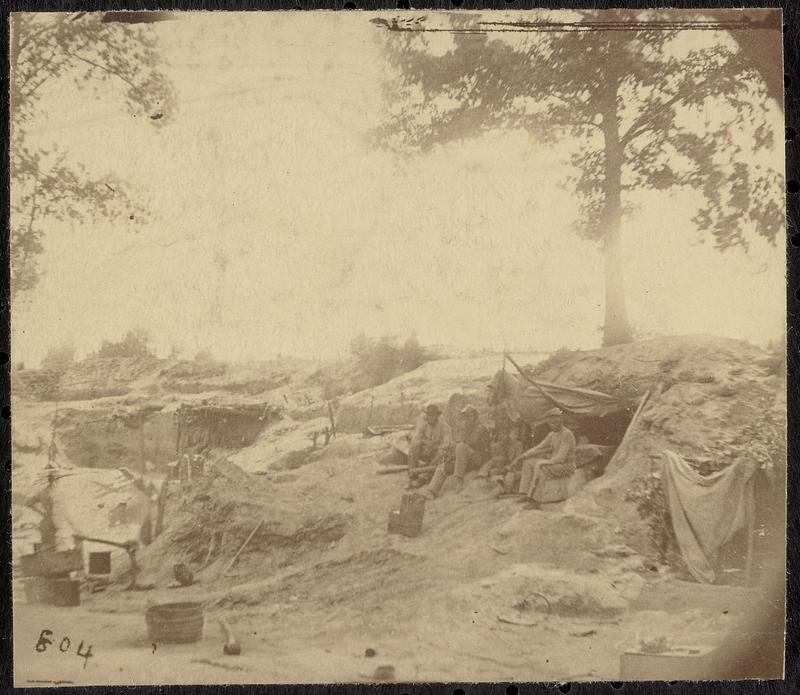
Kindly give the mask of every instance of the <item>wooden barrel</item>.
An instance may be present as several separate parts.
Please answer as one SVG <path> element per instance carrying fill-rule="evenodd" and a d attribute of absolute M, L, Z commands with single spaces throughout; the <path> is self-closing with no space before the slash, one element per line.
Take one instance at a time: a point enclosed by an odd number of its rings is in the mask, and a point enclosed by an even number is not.
<path fill-rule="evenodd" d="M 199 641 L 202 637 L 204 618 L 202 604 L 195 602 L 174 603 L 153 605 L 146 610 L 145 617 L 150 641 L 157 643 L 186 643 Z"/>
<path fill-rule="evenodd" d="M 51 598 L 53 604 L 57 606 L 71 607 L 80 605 L 80 581 L 68 578 L 61 578 L 57 579 L 49 579 L 52 593 Z"/>

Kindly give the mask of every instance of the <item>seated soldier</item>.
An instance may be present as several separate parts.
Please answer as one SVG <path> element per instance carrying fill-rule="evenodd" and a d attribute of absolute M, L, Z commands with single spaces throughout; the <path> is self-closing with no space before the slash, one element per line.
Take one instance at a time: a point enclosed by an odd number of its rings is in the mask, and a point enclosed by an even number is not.
<path fill-rule="evenodd" d="M 449 425 L 441 417 L 441 410 L 438 405 L 429 402 L 425 405 L 422 416 L 419 420 L 411 437 L 409 448 L 408 462 L 410 482 L 408 487 L 415 487 L 420 485 L 420 478 L 418 469 L 436 463 L 450 444 L 452 437 Z"/>
<path fill-rule="evenodd" d="M 490 451 L 490 458 L 484 465 L 479 472 L 479 476 L 490 478 L 497 475 L 506 468 L 509 462 L 506 456 L 506 451 L 509 438 L 507 431 L 500 431 L 497 435 L 495 440 L 491 442 Z"/>
<path fill-rule="evenodd" d="M 467 472 L 477 469 L 485 462 L 489 454 L 489 431 L 480 421 L 477 409 L 473 406 L 469 405 L 462 409 L 460 414 L 463 419 L 463 433 L 462 440 L 456 443 L 454 460 L 445 460 L 439 464 L 430 483 L 422 495 L 431 500 L 440 493 L 445 482 L 449 477 L 457 491 L 463 487 L 464 477 Z"/>
<path fill-rule="evenodd" d="M 546 421 L 551 431 L 541 443 L 522 454 L 515 463 L 521 465 L 518 492 L 534 506 L 533 495 L 540 480 L 569 478 L 576 470 L 575 452 L 576 444 L 574 434 L 564 426 L 563 413 L 560 409 L 554 408 L 546 413 Z"/>
<path fill-rule="evenodd" d="M 522 444 L 519 439 L 519 428 L 515 426 L 499 430 L 491 447 L 491 456 L 489 460 L 481 469 L 480 474 L 491 479 L 495 479 L 499 476 L 504 477 L 509 467 L 523 452 Z"/>

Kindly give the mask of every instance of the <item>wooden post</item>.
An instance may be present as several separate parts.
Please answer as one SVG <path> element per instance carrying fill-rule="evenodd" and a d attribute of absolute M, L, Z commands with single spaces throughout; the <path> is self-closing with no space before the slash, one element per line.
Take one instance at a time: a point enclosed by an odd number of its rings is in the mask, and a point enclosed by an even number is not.
<path fill-rule="evenodd" d="M 336 427 L 334 414 L 332 402 L 329 400 L 327 403 L 327 410 L 330 423 L 330 427 L 327 430 L 325 440 L 325 444 L 327 445 L 330 439 L 335 436 L 336 431 Z"/>
<path fill-rule="evenodd" d="M 56 408 L 53 417 L 51 429 L 51 440 L 50 444 L 48 448 L 48 461 L 51 465 L 55 460 L 57 451 L 56 442 L 56 423 L 58 415 L 58 408 Z"/>
<path fill-rule="evenodd" d="M 176 414 L 177 425 L 176 442 L 176 459 L 180 462 L 181 447 L 182 427 L 182 419 L 180 415 Z"/>
<path fill-rule="evenodd" d="M 144 432 L 145 416 L 140 414 L 139 433 L 139 445 L 140 467 L 142 474 L 145 474 L 145 447 Z"/>
<path fill-rule="evenodd" d="M 163 530 L 167 492 L 168 488 L 167 481 L 164 481 L 161 486 L 157 500 L 156 515 L 156 521 L 154 526 L 153 535 L 154 539 L 160 535 Z"/>

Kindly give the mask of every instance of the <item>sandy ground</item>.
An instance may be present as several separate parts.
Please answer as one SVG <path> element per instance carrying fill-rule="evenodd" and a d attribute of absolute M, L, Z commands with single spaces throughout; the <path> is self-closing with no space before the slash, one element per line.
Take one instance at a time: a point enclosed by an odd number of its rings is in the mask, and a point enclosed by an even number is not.
<path fill-rule="evenodd" d="M 258 606 L 208 611 L 202 641 L 189 645 L 154 645 L 148 640 L 143 614 L 146 603 L 156 597 L 130 593 L 113 607 L 101 598 L 85 600 L 82 606 L 70 609 L 15 603 L 14 661 L 16 686 L 33 686 L 48 681 L 80 685 L 105 684 L 270 683 L 368 681 L 378 665 L 394 665 L 397 681 L 542 681 L 619 680 L 619 655 L 634 631 L 654 618 L 679 617 L 685 625 L 684 636 L 692 645 L 711 635 L 696 633 L 685 620 L 688 605 L 703 606 L 693 611 L 707 621 L 724 618 L 731 623 L 744 611 L 752 592 L 731 587 L 706 587 L 672 580 L 648 585 L 640 598 L 641 606 L 658 606 L 658 612 L 636 610 L 615 620 L 549 616 L 533 627 L 504 624 L 476 609 L 473 618 L 459 623 L 436 606 L 435 596 L 415 603 L 407 597 L 393 598 L 387 591 L 370 591 L 363 609 L 351 602 L 337 607 L 334 596 L 312 597 L 297 587 L 278 588 L 268 601 Z M 244 649 L 239 657 L 222 654 L 223 635 L 214 618 L 224 613 L 231 623 Z M 42 629 L 52 630 L 53 643 L 40 653 L 35 649 Z M 92 656 L 85 660 L 75 653 L 82 640 L 85 654 L 90 644 Z M 421 577 L 415 588 L 422 593 L 427 581 Z M 377 653 L 372 659 L 364 655 L 369 647 Z"/>
<path fill-rule="evenodd" d="M 171 545 L 148 547 L 142 554 L 146 580 L 155 580 L 155 590 L 125 591 L 122 581 L 99 593 L 82 592 L 80 607 L 66 608 L 25 604 L 22 588 L 15 580 L 14 631 L 15 685 L 72 684 L 309 683 L 370 681 L 377 666 L 393 665 L 397 682 L 620 680 L 620 654 L 642 639 L 666 633 L 675 644 L 716 645 L 736 628 L 737 621 L 758 596 L 757 589 L 700 585 L 657 571 L 637 555 L 597 553 L 618 543 L 618 527 L 551 505 L 542 510 L 525 510 L 509 499 L 497 500 L 485 481 L 472 478 L 460 494 L 450 493 L 426 505 L 423 533 L 415 539 L 386 534 L 388 509 L 398 506 L 406 480 L 404 475 L 376 475 L 382 442 L 350 435 L 335 439 L 324 454 L 275 483 L 262 476 L 245 476 L 236 498 L 256 503 L 254 514 L 277 512 L 288 534 L 317 515 L 345 517 L 345 533 L 328 542 L 271 547 L 270 535 L 242 554 L 229 578 L 222 571 L 254 521 L 248 517 L 221 557 L 196 573 L 197 583 L 187 588 L 169 588 L 172 564 L 181 560 Z M 199 600 L 206 610 L 203 640 L 189 645 L 155 644 L 148 639 L 144 613 L 149 604 Z M 537 601 L 524 613 L 512 607 L 540 577 L 556 576 L 544 590 L 551 598 L 566 597 L 551 614 Z M 241 656 L 224 656 L 218 616 L 226 617 L 243 645 Z M 42 630 L 51 630 L 53 642 L 43 652 L 35 649 Z M 202 490 L 189 488 L 182 499 L 204 497 Z M 92 657 L 83 660 L 76 652 L 82 641 L 84 655 L 91 644 Z M 500 621 L 509 616 L 523 619 L 524 626 Z M 586 583 L 600 582 L 593 599 Z"/>
<path fill-rule="evenodd" d="M 306 422 L 278 437 L 266 431 L 256 444 L 229 456 L 234 474 L 221 486 L 186 488 L 172 507 L 165 534 L 140 554 L 146 580 L 156 583 L 153 591 L 127 592 L 122 581 L 97 594 L 83 590 L 80 607 L 66 608 L 27 604 L 15 577 L 14 668 L 16 685 L 73 684 L 309 683 L 370 681 L 378 666 L 393 666 L 397 682 L 454 681 L 545 681 L 620 680 L 620 654 L 642 641 L 667 636 L 674 645 L 717 645 L 741 629 L 740 620 L 760 600 L 759 589 L 691 583 L 631 552 L 604 552 L 626 543 L 624 524 L 611 513 L 594 517 L 585 495 L 542 510 L 524 510 L 510 500 L 498 500 L 483 480 L 469 480 L 464 490 L 427 503 L 422 536 L 407 538 L 387 534 L 387 515 L 401 502 L 406 476 L 375 474 L 388 440 L 341 433 L 326 447 L 307 454 L 299 467 L 280 468 L 284 447 L 308 447 Z M 144 613 L 150 604 L 198 600 L 206 610 L 203 640 L 189 645 L 154 644 L 148 639 Z M 15 447 L 31 440 L 26 450 L 15 451 L 14 487 L 17 497 L 25 488 L 50 434 L 44 405 L 35 404 L 29 412 L 37 427 L 24 428 L 26 438 L 15 437 Z M 454 384 L 475 367 L 452 361 L 429 368 L 436 374 L 411 374 L 401 380 L 407 403 L 417 403 L 437 389 L 446 394 L 454 387 L 439 371 L 452 365 Z M 357 424 L 373 410 L 405 418 L 405 409 L 389 411 L 392 395 L 387 384 L 386 393 L 355 404 L 352 420 Z M 229 620 L 242 644 L 241 656 L 223 656 L 219 615 Z M 262 516 L 268 521 L 228 577 L 222 573 L 238 546 Z M 198 581 L 188 588 L 169 588 L 175 562 L 189 562 Z M 514 608 L 532 590 L 544 592 L 557 607 L 549 614 L 541 603 Z M 196 564 L 219 533 L 221 549 L 205 563 Z M 51 630 L 53 643 L 40 652 L 35 647 L 42 630 Z M 478 392 L 494 367 L 486 363 L 486 374 L 462 391 Z M 86 660 L 75 653 L 81 642 L 93 654 Z M 188 527 L 190 537 L 180 537 L 182 524 Z M 525 624 L 504 622 L 510 616 Z"/>
<path fill-rule="evenodd" d="M 334 444 L 325 465 L 310 464 L 296 471 L 298 478 L 275 488 L 288 497 L 325 496 L 352 511 L 347 533 L 322 551 L 301 553 L 277 567 L 262 553 L 244 553 L 230 578 L 210 566 L 190 588 L 170 589 L 164 580 L 151 592 L 126 592 L 118 585 L 98 594 L 83 593 L 80 607 L 63 608 L 15 603 L 15 681 L 18 686 L 37 685 L 37 681 L 70 681 L 75 684 L 368 682 L 379 665 L 393 665 L 397 681 L 560 681 L 620 679 L 619 654 L 654 624 L 662 625 L 677 643 L 713 644 L 722 639 L 757 592 L 733 587 L 707 587 L 637 567 L 637 558 L 601 558 L 589 551 L 613 539 L 613 530 L 601 530 L 553 506 L 546 510 L 523 510 L 508 500 L 496 500 L 483 481 L 473 479 L 460 494 L 449 494 L 427 505 L 423 535 L 413 539 L 386 534 L 386 514 L 400 500 L 405 476 L 375 475 L 371 456 L 358 458 L 352 447 L 376 448 L 373 442 L 351 438 Z M 515 625 L 498 621 L 516 598 L 499 580 L 521 563 L 564 571 L 566 577 L 616 577 L 621 584 L 636 579 L 643 587 L 624 610 L 605 615 L 585 611 L 549 615 L 537 606 L 524 617 L 535 625 Z M 149 604 L 197 599 L 205 605 L 206 619 L 203 640 L 191 645 L 151 644 L 143 614 Z M 223 633 L 215 619 L 224 614 L 243 644 L 240 657 L 222 655 Z M 52 630 L 54 643 L 41 653 L 35 647 L 42 629 Z M 92 656 L 86 661 L 75 654 L 79 642 L 92 646 Z M 63 654 L 58 648 L 65 635 L 72 646 Z"/>
<path fill-rule="evenodd" d="M 398 505 L 405 482 L 405 475 L 376 475 L 375 458 L 381 454 L 380 442 L 351 435 L 335 440 L 322 458 L 291 472 L 293 477 L 280 484 L 267 482 L 264 476 L 249 476 L 241 495 L 257 501 L 266 495 L 263 509 L 303 499 L 348 518 L 345 535 L 324 545 L 270 551 L 262 546 L 242 555 L 230 578 L 222 575 L 230 554 L 197 573 L 197 583 L 187 588 L 169 588 L 170 567 L 179 558 L 154 546 L 142 555 L 147 575 L 157 580 L 153 591 L 124 591 L 121 582 L 96 595 L 84 590 L 80 607 L 64 608 L 25 604 L 18 584 L 14 636 L 15 682 L 20 686 L 66 681 L 76 684 L 369 682 L 378 666 L 393 665 L 396 681 L 544 681 L 619 680 L 621 653 L 658 626 L 677 644 L 718 644 L 758 592 L 734 587 L 706 587 L 651 570 L 637 557 L 603 557 L 593 552 L 615 542 L 615 529 L 553 505 L 544 510 L 524 510 L 510 500 L 497 500 L 484 480 L 471 479 L 461 494 L 450 493 L 427 505 L 423 533 L 415 539 L 386 534 L 387 510 Z M 523 615 L 511 608 L 522 594 L 514 583 L 516 571 L 556 572 L 551 598 L 578 582 L 595 581 L 634 588 L 625 597 L 608 588 L 600 593 L 599 611 L 579 601 L 574 610 L 548 612 L 537 603 Z M 206 617 L 203 640 L 191 645 L 155 644 L 148 639 L 144 615 L 148 604 L 200 600 Z M 226 616 L 242 644 L 241 656 L 225 656 L 217 616 Z M 35 647 L 42 629 L 52 630 L 54 643 L 41 652 Z M 93 648 L 88 661 L 75 653 L 81 641 Z M 497 620 L 512 615 L 534 624 L 516 625 Z M 70 648 L 61 653 L 62 638 L 69 637 Z"/>

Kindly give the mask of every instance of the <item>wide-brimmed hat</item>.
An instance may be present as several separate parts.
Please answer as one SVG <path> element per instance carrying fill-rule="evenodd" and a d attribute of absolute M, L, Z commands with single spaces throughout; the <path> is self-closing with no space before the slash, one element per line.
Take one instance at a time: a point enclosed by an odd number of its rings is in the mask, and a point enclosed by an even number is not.
<path fill-rule="evenodd" d="M 556 407 L 549 409 L 545 414 L 546 419 L 553 417 L 561 417 L 565 414 L 560 408 Z"/>
<path fill-rule="evenodd" d="M 468 415 L 472 415 L 477 416 L 478 414 L 477 408 L 472 405 L 468 405 L 460 410 L 460 414 L 464 416 Z"/>
<path fill-rule="evenodd" d="M 434 402 L 429 401 L 424 406 L 422 411 L 426 413 L 435 412 L 440 415 L 442 411 L 439 405 Z"/>

